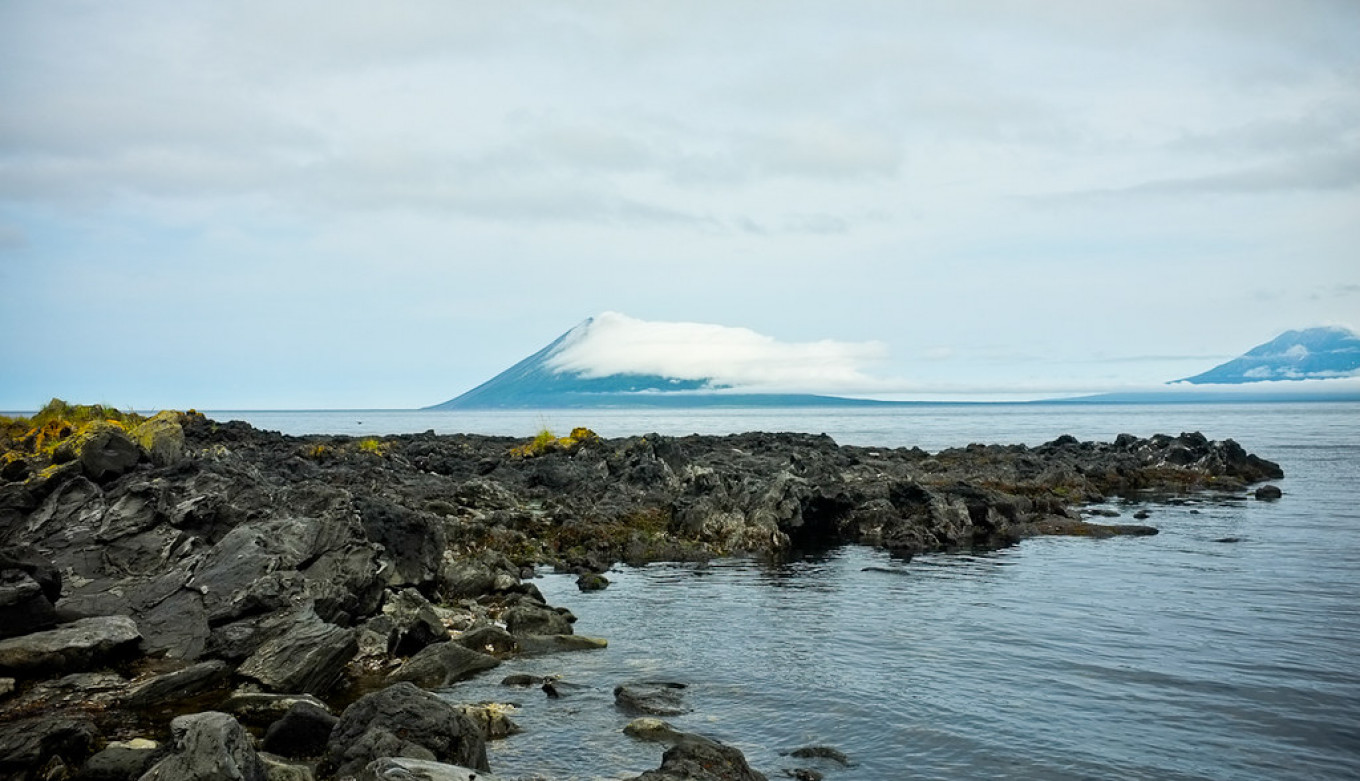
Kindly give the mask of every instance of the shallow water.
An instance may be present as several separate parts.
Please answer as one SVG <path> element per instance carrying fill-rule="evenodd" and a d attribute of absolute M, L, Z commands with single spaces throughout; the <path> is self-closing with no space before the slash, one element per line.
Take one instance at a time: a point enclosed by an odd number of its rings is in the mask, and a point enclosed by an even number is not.
<path fill-rule="evenodd" d="M 1200 498 L 1183 505 L 1150 504 L 1157 537 L 1100 539 L 1043 538 L 986 554 L 921 556 L 907 563 L 858 545 L 817 552 L 778 566 L 744 560 L 615 569 L 607 591 L 583 594 L 563 575 L 536 581 L 551 601 L 576 612 L 578 633 L 609 638 L 607 650 L 517 660 L 446 692 L 455 701 L 508 700 L 523 705 L 515 717 L 527 732 L 491 745 L 491 768 L 505 777 L 604 778 L 627 776 L 658 765 L 662 748 L 628 739 L 618 731 L 630 719 L 612 706 L 612 687 L 634 679 L 683 681 L 693 713 L 669 719 L 676 727 L 714 736 L 742 748 L 754 767 L 775 778 L 783 767 L 816 767 L 830 779 L 957 778 L 1086 779 L 1360 778 L 1360 509 L 1360 404 L 1319 404 L 952 408 L 835 411 L 563 412 L 548 416 L 513 413 L 274 413 L 245 420 L 287 432 L 382 433 L 425 430 L 528 434 L 542 427 L 590 426 L 605 435 L 773 430 L 825 432 L 846 444 L 940 448 L 976 441 L 1039 443 L 1069 432 L 1083 439 L 1199 430 L 1214 439 L 1230 437 L 1286 469 L 1281 502 Z M 500 687 L 501 676 L 520 671 L 564 676 L 566 697 L 549 701 L 541 691 Z M 853 767 L 783 756 L 778 752 L 809 744 L 833 745 L 852 757 Z M 1125 516 L 1142 505 L 1119 505 Z"/>

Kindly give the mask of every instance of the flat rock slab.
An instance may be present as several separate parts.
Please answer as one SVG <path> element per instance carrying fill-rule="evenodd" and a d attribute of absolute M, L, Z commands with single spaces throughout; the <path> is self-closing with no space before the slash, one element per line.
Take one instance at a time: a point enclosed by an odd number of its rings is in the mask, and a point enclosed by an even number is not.
<path fill-rule="evenodd" d="M 358 777 L 358 781 L 499 781 L 498 777 L 479 770 L 472 770 L 464 767 L 420 759 L 389 757 L 384 757 L 371 762 Z"/>
<path fill-rule="evenodd" d="M 224 681 L 231 671 L 230 666 L 222 660 L 211 660 L 135 683 L 128 692 L 124 700 L 126 707 L 144 708 L 163 702 L 186 699 L 208 690 Z"/>
<path fill-rule="evenodd" d="M 520 652 L 527 655 L 538 655 L 562 652 L 601 649 L 608 647 L 608 642 L 604 639 L 572 634 L 570 635 L 523 635 L 518 637 L 517 641 Z"/>
<path fill-rule="evenodd" d="M 103 616 L 83 619 L 49 630 L 0 641 L 0 671 L 28 674 L 41 671 L 64 671 L 89 668 L 100 664 L 110 658 L 135 649 L 141 638 L 136 623 L 128 616 Z"/>
<path fill-rule="evenodd" d="M 358 649 L 357 632 L 323 622 L 310 612 L 286 632 L 264 643 L 238 670 L 239 675 L 254 679 L 272 691 L 322 694 L 334 683 Z"/>
<path fill-rule="evenodd" d="M 640 682 L 621 685 L 614 689 L 615 704 L 621 709 L 628 712 L 661 716 L 673 716 L 690 712 L 691 708 L 684 706 L 682 692 L 686 684 L 663 682 Z"/>

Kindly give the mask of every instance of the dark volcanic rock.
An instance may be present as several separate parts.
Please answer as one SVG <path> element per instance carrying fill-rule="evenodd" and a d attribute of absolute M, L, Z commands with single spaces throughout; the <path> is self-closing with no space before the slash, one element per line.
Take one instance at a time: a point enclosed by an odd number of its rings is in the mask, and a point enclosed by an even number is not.
<path fill-rule="evenodd" d="M 750 768 L 744 756 L 738 749 L 723 743 L 696 735 L 686 734 L 680 736 L 663 756 L 662 763 L 658 770 L 648 771 L 636 777 L 630 781 L 767 781 L 766 777 Z"/>
<path fill-rule="evenodd" d="M 370 762 L 381 757 L 406 757 L 439 761 L 488 772 L 484 740 L 476 724 L 444 700 L 407 682 L 402 682 L 361 698 L 344 711 L 331 736 L 328 748 L 319 769 L 323 775 L 331 774 L 341 776 L 358 774 Z"/>
<path fill-rule="evenodd" d="M 474 628 L 465 632 L 454 641 L 465 647 L 482 653 L 491 655 L 512 653 L 518 649 L 518 642 L 515 637 L 505 630 L 493 625 Z"/>
<path fill-rule="evenodd" d="M 309 609 L 298 612 L 297 618 L 287 630 L 262 644 L 237 670 L 239 675 L 255 680 L 271 690 L 281 692 L 322 694 L 336 682 L 345 666 L 358 650 L 357 632 L 323 622 L 315 613 Z"/>
<path fill-rule="evenodd" d="M 388 652 L 398 656 L 409 656 L 430 645 L 448 640 L 449 634 L 432 605 L 415 589 L 408 588 L 388 598 L 383 607 L 383 614 L 391 620 L 393 626 L 388 634 Z"/>
<path fill-rule="evenodd" d="M 76 781 L 135 781 L 141 778 L 163 752 L 158 745 L 151 741 L 139 740 L 126 742 L 112 742 L 89 758 L 75 776 Z"/>
<path fill-rule="evenodd" d="M 506 610 L 503 616 L 508 632 L 513 635 L 548 635 L 571 634 L 574 617 L 568 613 L 539 604 L 525 603 Z"/>
<path fill-rule="evenodd" d="M 485 772 L 449 764 L 420 759 L 385 757 L 370 762 L 358 776 L 357 781 L 499 781 L 498 777 Z"/>
<path fill-rule="evenodd" d="M 449 641 L 426 647 L 387 676 L 390 682 L 409 681 L 423 688 L 440 688 L 470 677 L 478 672 L 496 667 L 501 663 L 493 657 L 467 648 L 455 642 Z"/>
<path fill-rule="evenodd" d="M 37 778 L 29 774 L 54 757 L 59 757 L 67 767 L 78 767 L 93 750 L 99 733 L 88 720 L 49 715 L 0 724 L 0 777 L 16 779 Z"/>
<path fill-rule="evenodd" d="M 325 752 L 330 734 L 340 719 L 326 709 L 305 701 L 296 703 L 277 721 L 268 728 L 261 745 L 264 751 L 290 758 L 301 758 L 318 757 Z"/>
<path fill-rule="evenodd" d="M 1281 498 L 1283 494 L 1280 488 L 1274 485 L 1265 485 L 1256 489 L 1254 493 L 1254 497 L 1259 500 L 1275 500 Z"/>
<path fill-rule="evenodd" d="M 134 708 L 145 708 L 165 702 L 187 699 L 209 690 L 222 683 L 232 671 L 230 665 L 220 660 L 210 660 L 178 670 L 153 677 L 140 682 L 130 688 L 124 698 L 123 705 Z"/>
<path fill-rule="evenodd" d="M 48 630 L 0 641 L 0 671 L 21 674 L 86 669 L 135 650 L 140 638 L 136 623 L 126 616 L 107 616 L 83 619 Z"/>
<path fill-rule="evenodd" d="M 355 504 L 360 514 L 365 532 L 370 540 L 382 545 L 384 549 L 382 557 L 390 563 L 382 570 L 387 586 L 423 586 L 434 582 L 439 574 L 443 553 L 447 546 L 443 523 L 432 515 L 419 513 L 389 501 L 376 498 L 357 499 Z"/>
<path fill-rule="evenodd" d="M 662 716 L 670 716 L 688 713 L 691 709 L 684 705 L 682 692 L 686 685 L 681 683 L 661 682 L 643 682 L 621 685 L 614 689 L 615 705 L 626 712 Z"/>
<path fill-rule="evenodd" d="M 266 768 L 254 749 L 250 737 L 237 721 L 228 714 L 210 711 L 175 718 L 171 723 L 173 754 L 159 762 L 142 777 L 141 781 L 182 781 L 186 779 L 201 779 L 205 781 L 267 781 Z"/>

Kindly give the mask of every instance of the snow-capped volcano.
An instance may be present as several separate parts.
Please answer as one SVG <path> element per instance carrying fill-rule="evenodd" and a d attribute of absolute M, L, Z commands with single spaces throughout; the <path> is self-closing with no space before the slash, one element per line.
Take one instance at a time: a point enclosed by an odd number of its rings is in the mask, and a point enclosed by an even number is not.
<path fill-rule="evenodd" d="M 442 409 L 714 404 L 779 404 L 871 403 L 814 394 L 865 385 L 872 382 L 859 367 L 884 355 L 885 349 L 879 342 L 850 343 L 827 340 L 801 343 L 782 342 L 749 329 L 702 323 L 644 321 L 611 311 L 584 321 L 532 355 L 483 384 L 435 408 Z"/>
<path fill-rule="evenodd" d="M 1286 332 L 1269 342 L 1256 346 L 1241 356 L 1200 374 L 1175 381 L 1196 384 L 1240 384 L 1284 380 L 1294 381 L 1301 380 L 1332 379 L 1355 376 L 1360 372 L 1360 337 L 1348 329 L 1337 327 L 1320 327 Z"/>

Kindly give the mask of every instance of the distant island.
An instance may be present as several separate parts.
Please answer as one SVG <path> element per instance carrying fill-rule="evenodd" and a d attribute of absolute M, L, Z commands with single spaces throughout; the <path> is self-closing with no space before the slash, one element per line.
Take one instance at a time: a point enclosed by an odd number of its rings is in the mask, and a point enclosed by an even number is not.
<path fill-rule="evenodd" d="M 809 393 L 751 391 L 695 368 L 696 362 L 683 360 L 710 348 L 702 340 L 707 334 L 726 341 L 734 333 L 759 336 L 739 329 L 689 324 L 648 323 L 609 312 L 583 321 L 538 351 L 480 385 L 429 410 L 522 409 L 765 407 L 866 407 L 987 402 L 890 401 Z M 1360 400 L 1360 389 L 1355 384 L 1318 382 L 1360 376 L 1360 336 L 1340 326 L 1292 330 L 1208 371 L 1147 390 L 1050 399 L 1020 403 L 1179 403 L 1239 401 Z M 655 328 L 685 325 L 696 338 L 691 342 L 656 336 Z M 689 368 L 678 376 L 657 372 L 656 367 L 672 352 Z M 639 356 L 636 363 L 618 359 L 620 340 Z M 731 347 L 725 342 L 713 345 L 715 351 Z M 1299 381 L 1284 388 L 1279 381 Z"/>

